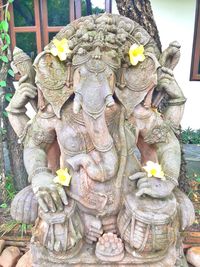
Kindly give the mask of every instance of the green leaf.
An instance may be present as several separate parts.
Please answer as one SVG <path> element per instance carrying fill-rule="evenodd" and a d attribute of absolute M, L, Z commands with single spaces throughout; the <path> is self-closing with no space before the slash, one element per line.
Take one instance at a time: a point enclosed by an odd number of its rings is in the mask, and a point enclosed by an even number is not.
<path fill-rule="evenodd" d="M 1 50 L 4 51 L 8 48 L 8 44 L 5 44 L 2 48 Z"/>
<path fill-rule="evenodd" d="M 10 93 L 6 93 L 5 95 L 5 99 L 9 102 L 11 101 L 13 95 Z"/>
<path fill-rule="evenodd" d="M 14 0 L 10 0 L 7 2 L 12 3 L 14 2 Z"/>
<path fill-rule="evenodd" d="M 7 56 L 4 55 L 0 57 L 0 58 L 3 62 L 8 63 L 8 59 Z"/>
<path fill-rule="evenodd" d="M 0 207 L 4 209 L 8 207 L 9 206 L 5 203 L 2 203 L 0 206 Z"/>
<path fill-rule="evenodd" d="M 10 44 L 10 36 L 7 34 L 5 34 L 5 39 L 8 45 Z"/>
<path fill-rule="evenodd" d="M 3 115 L 6 117 L 8 117 L 8 113 L 5 111 L 3 111 Z"/>
<path fill-rule="evenodd" d="M 199 184 L 200 182 L 200 177 L 196 178 L 196 180 Z"/>
<path fill-rule="evenodd" d="M 5 38 L 5 33 L 1 33 L 1 37 L 3 41 Z M 1 28 L 1 23 L 0 25 L 0 30 Z"/>
<path fill-rule="evenodd" d="M 7 10 L 5 14 L 5 18 L 9 21 L 10 21 L 10 12 Z"/>
<path fill-rule="evenodd" d="M 7 21 L 3 20 L 1 23 L 1 29 L 5 31 L 6 32 L 8 32 L 9 25 Z"/>
<path fill-rule="evenodd" d="M 0 135 L 5 135 L 7 131 L 6 130 L 5 128 L 1 128 L 0 126 Z"/>
<path fill-rule="evenodd" d="M 11 69 L 9 69 L 8 72 L 9 75 L 13 77 L 15 76 L 14 71 Z"/>
<path fill-rule="evenodd" d="M 0 87 L 5 87 L 6 85 L 6 81 L 0 81 Z"/>

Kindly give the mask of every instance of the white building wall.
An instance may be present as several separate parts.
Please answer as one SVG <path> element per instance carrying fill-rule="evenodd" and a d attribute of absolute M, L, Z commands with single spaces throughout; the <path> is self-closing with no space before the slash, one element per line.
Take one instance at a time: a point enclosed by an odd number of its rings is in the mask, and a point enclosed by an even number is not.
<path fill-rule="evenodd" d="M 187 99 L 186 106 L 182 123 L 182 127 L 185 128 L 190 127 L 194 129 L 200 129 L 200 81 L 190 81 L 190 72 L 193 40 L 194 26 L 195 16 L 196 0 L 151 0 L 152 7 L 159 32 L 163 48 L 164 50 L 172 40 L 177 40 L 181 45 L 181 58 L 179 63 L 174 71 L 176 79 L 183 91 Z"/>

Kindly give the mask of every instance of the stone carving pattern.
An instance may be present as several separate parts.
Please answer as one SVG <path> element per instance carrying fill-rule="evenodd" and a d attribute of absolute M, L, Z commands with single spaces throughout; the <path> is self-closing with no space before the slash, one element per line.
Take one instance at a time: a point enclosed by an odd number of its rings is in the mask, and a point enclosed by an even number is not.
<path fill-rule="evenodd" d="M 26 188 L 26 198 L 22 192 L 14 199 L 11 212 L 14 218 L 33 222 L 37 218 L 34 228 L 31 249 L 33 256 L 34 266 L 81 266 L 95 265 L 122 266 L 175 266 L 183 256 L 179 253 L 181 244 L 179 232 L 191 224 L 194 218 L 194 211 L 188 198 L 177 189 L 180 166 L 180 148 L 174 132 L 178 127 L 183 114 L 185 99 L 173 75 L 173 70 L 180 58 L 180 45 L 174 41 L 161 55 L 154 41 L 143 28 L 133 21 L 119 15 L 101 14 L 81 18 L 64 27 L 54 38 L 59 41 L 67 38 L 70 51 L 67 55 L 65 61 L 60 61 L 58 57 L 52 55 L 51 50 L 54 46 L 54 41 L 50 42 L 34 61 L 35 77 L 34 85 L 29 79 L 28 93 L 25 98 L 15 97 L 8 107 L 9 118 L 18 136 L 23 135 L 24 149 L 24 160 L 32 187 Z M 145 60 L 133 67 L 130 63 L 128 53 L 132 43 L 144 46 Z M 36 91 L 38 96 L 39 108 L 33 121 L 27 123 L 24 106 L 34 96 Z M 67 168 L 72 178 L 69 187 L 54 183 L 55 171 L 58 165 L 62 169 Z M 154 174 L 150 179 L 142 167 L 149 161 L 161 164 L 165 179 L 161 179 Z M 24 215 L 24 206 L 16 203 L 33 202 L 35 214 L 30 215 L 29 221 Z M 156 109 L 167 93 L 169 104 L 161 115 Z M 139 159 L 134 152 L 137 147 L 141 155 Z M 186 213 L 184 206 L 190 207 Z M 23 87 L 24 79 L 19 86 Z M 35 202 L 37 198 L 38 204 L 37 208 Z M 27 192 L 31 193 L 27 199 Z"/>

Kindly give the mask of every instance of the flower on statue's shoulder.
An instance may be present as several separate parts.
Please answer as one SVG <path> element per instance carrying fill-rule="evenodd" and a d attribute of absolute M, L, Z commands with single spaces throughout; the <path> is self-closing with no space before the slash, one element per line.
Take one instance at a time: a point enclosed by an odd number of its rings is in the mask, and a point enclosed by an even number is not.
<path fill-rule="evenodd" d="M 165 178 L 164 173 L 160 164 L 150 161 L 147 161 L 146 166 L 143 166 L 143 168 L 146 172 L 148 177 L 154 177 L 159 178 L 163 180 L 165 180 Z"/>
<path fill-rule="evenodd" d="M 145 59 L 144 51 L 144 47 L 143 45 L 139 45 L 135 43 L 132 45 L 131 46 L 129 50 L 129 55 L 130 63 L 134 66 L 136 66 L 139 62 L 143 62 Z"/>
<path fill-rule="evenodd" d="M 67 168 L 65 169 L 60 169 L 56 171 L 57 176 L 53 179 L 54 182 L 60 184 L 64 186 L 69 186 L 70 184 L 71 178 L 72 178 L 69 173 Z"/>
<path fill-rule="evenodd" d="M 61 61 L 62 61 L 66 60 L 67 56 L 67 54 L 71 53 L 72 52 L 69 48 L 68 41 L 66 38 L 61 39 L 63 40 L 59 40 L 55 38 L 54 37 L 53 41 L 52 41 L 54 46 L 50 49 L 51 54 L 54 56 L 58 56 Z"/>

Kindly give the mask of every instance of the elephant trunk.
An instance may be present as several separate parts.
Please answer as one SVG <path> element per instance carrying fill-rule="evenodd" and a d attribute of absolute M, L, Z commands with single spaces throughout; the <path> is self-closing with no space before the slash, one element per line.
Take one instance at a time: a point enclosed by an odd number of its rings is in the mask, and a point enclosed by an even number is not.
<path fill-rule="evenodd" d="M 105 113 L 106 107 L 112 107 L 115 103 L 112 95 L 113 93 L 113 75 L 109 74 L 108 77 L 106 76 L 108 71 L 106 72 L 101 72 L 97 73 L 89 72 L 86 67 L 82 66 L 74 72 L 74 84 L 75 96 L 73 106 L 73 110 L 75 114 L 79 113 L 82 109 L 83 118 L 87 131 L 93 144 L 95 148 L 95 152 L 98 156 L 98 160 L 93 159 L 91 155 L 82 155 L 82 157 L 76 160 L 76 167 L 78 163 L 85 169 L 87 173 L 93 180 L 104 181 L 110 180 L 112 178 L 116 175 L 118 166 L 118 159 L 116 151 L 113 142 L 113 140 L 109 132 L 106 122 Z M 91 169 L 93 168 L 95 175 L 92 175 Z"/>
<path fill-rule="evenodd" d="M 100 159 L 100 166 L 102 170 L 102 173 L 104 177 L 104 180 L 109 180 L 115 176 L 117 171 L 118 165 L 118 159 L 115 147 L 114 148 L 113 140 L 109 132 L 108 128 L 106 124 L 105 116 L 104 112 L 96 119 L 95 119 L 88 114 L 83 111 L 83 115 L 86 128 L 93 144 L 95 148 L 99 153 Z"/>

